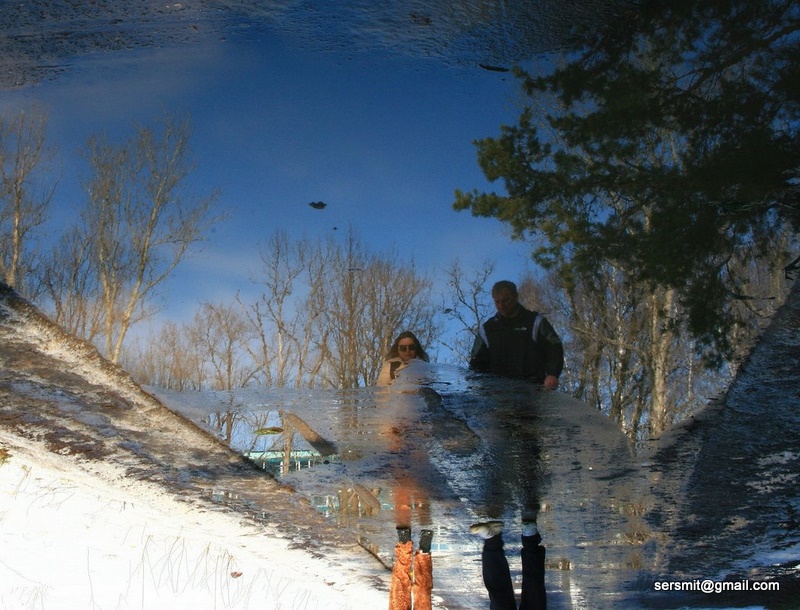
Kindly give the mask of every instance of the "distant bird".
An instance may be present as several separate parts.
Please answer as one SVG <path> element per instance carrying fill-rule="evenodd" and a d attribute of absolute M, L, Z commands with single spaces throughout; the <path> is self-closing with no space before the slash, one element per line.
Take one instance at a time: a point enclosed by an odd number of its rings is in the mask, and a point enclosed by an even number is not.
<path fill-rule="evenodd" d="M 505 73 L 510 71 L 510 69 L 505 67 L 485 64 L 482 63 L 478 66 L 485 70 L 490 71 Z"/>
<path fill-rule="evenodd" d="M 315 209 L 320 210 L 324 209 L 327 205 L 327 204 L 321 201 L 314 201 L 316 202 L 311 202 L 307 205 Z"/>

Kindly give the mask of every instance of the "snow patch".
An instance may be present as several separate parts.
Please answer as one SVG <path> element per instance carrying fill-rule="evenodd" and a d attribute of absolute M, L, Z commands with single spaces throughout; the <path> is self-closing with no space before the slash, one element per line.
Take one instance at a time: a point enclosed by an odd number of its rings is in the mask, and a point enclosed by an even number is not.
<path fill-rule="evenodd" d="M 253 608 L 324 609 L 377 608 L 385 605 L 385 594 L 363 584 L 357 585 L 303 551 L 290 548 L 290 541 L 268 536 L 265 531 L 224 512 L 212 512 L 177 500 L 150 482 L 126 480 L 122 471 L 109 463 L 94 464 L 99 476 L 92 476 L 32 445 L 0 433 L 0 439 L 10 455 L 0 466 L 0 580 L 0 606 L 6 610 L 45 608 L 61 609 L 78 608 Z"/>

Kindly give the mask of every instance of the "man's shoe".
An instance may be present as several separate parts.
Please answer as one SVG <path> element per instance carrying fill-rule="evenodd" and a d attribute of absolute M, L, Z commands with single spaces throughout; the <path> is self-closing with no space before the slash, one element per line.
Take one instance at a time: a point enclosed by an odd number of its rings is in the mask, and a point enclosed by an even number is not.
<path fill-rule="evenodd" d="M 396 528 L 399 543 L 403 544 L 409 542 L 411 539 L 411 529 L 408 527 L 403 527 L 401 526 Z"/>
<path fill-rule="evenodd" d="M 503 521 L 489 521 L 488 522 L 476 523 L 469 527 L 469 533 L 479 536 L 485 540 L 501 534 L 503 531 Z"/>
<path fill-rule="evenodd" d="M 430 553 L 433 534 L 433 531 L 428 529 L 422 529 L 420 535 L 419 546 L 419 550 L 424 553 Z"/>

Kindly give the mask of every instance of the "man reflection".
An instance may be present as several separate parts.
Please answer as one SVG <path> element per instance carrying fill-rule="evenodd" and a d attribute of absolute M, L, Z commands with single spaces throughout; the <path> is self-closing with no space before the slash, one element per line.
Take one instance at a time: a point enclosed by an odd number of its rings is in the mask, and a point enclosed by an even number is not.
<path fill-rule="evenodd" d="M 504 550 L 503 521 L 492 521 L 473 524 L 469 532 L 484 539 L 482 554 L 482 575 L 490 600 L 490 610 L 546 610 L 546 593 L 544 577 L 545 571 L 545 548 L 540 544 L 542 540 L 535 521 L 527 520 L 522 523 L 521 543 L 522 577 L 522 586 L 520 603 L 517 607 L 509 566 Z"/>
<path fill-rule="evenodd" d="M 480 326 L 475 340 L 469 365 L 471 369 L 480 372 L 488 372 L 505 377 L 531 380 L 548 390 L 557 389 L 564 362 L 563 346 L 560 338 L 547 319 L 538 313 L 527 309 L 520 304 L 516 285 L 512 281 L 503 280 L 493 284 L 492 295 L 497 313 Z"/>

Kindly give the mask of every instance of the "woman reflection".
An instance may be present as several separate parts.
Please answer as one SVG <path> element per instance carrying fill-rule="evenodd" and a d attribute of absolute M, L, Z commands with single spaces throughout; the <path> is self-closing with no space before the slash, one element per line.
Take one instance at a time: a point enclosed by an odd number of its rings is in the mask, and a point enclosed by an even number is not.
<path fill-rule="evenodd" d="M 396 377 L 399 371 L 407 367 L 413 359 L 419 359 L 428 362 L 429 358 L 416 336 L 410 331 L 404 331 L 396 338 L 389 351 L 384 362 L 377 381 L 377 385 L 389 385 Z"/>
<path fill-rule="evenodd" d="M 400 460 L 394 473 L 393 495 L 398 541 L 395 546 L 395 560 L 392 572 L 388 610 L 431 610 L 432 575 L 431 546 L 433 531 L 423 526 L 430 524 L 430 506 L 428 497 L 416 479 L 422 473 L 414 465 L 426 463 L 428 455 L 415 455 L 421 451 L 416 443 L 409 443 L 408 432 L 399 421 L 390 422 L 387 432 L 391 440 L 390 451 Z M 377 381 L 377 385 L 390 385 L 400 371 L 416 358 L 428 362 L 428 356 L 416 336 L 411 331 L 404 331 L 399 335 L 390 348 Z M 423 525 L 420 535 L 418 550 L 414 554 L 411 531 L 412 509 L 416 511 L 418 522 Z"/>

